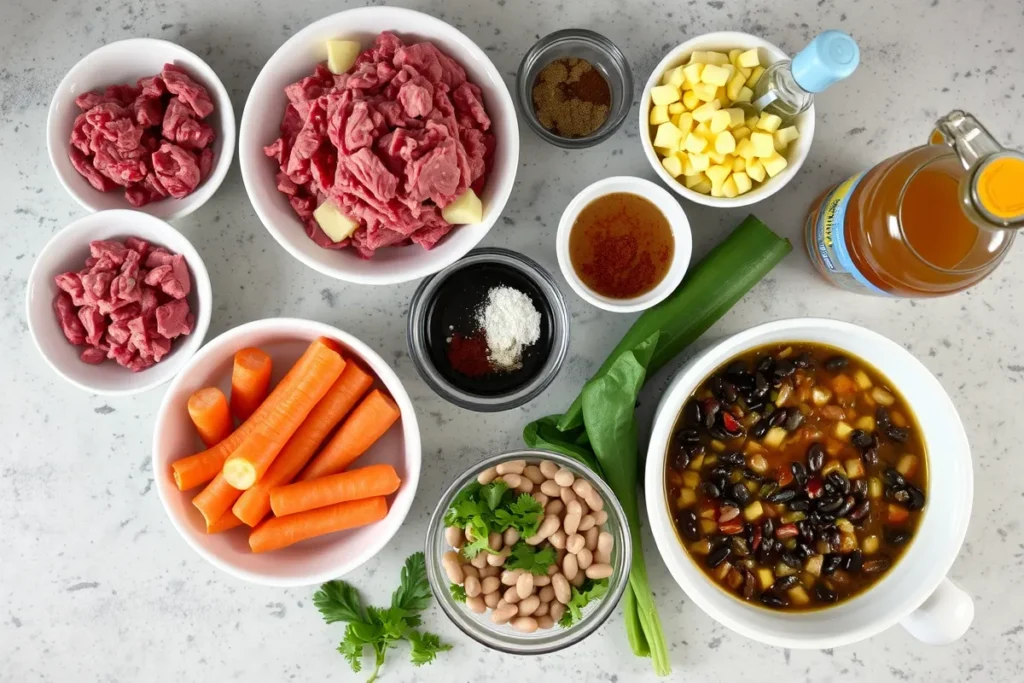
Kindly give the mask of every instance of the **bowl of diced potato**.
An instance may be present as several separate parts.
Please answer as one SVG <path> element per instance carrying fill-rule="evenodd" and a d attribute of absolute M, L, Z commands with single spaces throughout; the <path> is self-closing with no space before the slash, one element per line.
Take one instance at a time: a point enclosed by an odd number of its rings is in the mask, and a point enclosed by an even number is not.
<path fill-rule="evenodd" d="M 678 194 L 696 203 L 719 207 L 737 207 L 752 204 L 773 195 L 795 176 L 808 155 L 814 131 L 814 105 L 788 122 L 768 113 L 753 114 L 747 106 L 766 68 L 789 58 L 781 49 L 759 37 L 740 32 L 715 32 L 696 37 L 672 49 L 653 71 L 643 91 L 639 115 L 642 145 L 652 166 L 669 187 Z"/>

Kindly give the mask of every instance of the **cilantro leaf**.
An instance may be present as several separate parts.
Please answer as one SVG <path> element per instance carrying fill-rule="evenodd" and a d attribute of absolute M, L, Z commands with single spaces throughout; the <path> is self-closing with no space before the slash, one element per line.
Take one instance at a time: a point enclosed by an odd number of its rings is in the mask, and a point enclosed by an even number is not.
<path fill-rule="evenodd" d="M 347 622 L 358 622 L 364 619 L 363 607 L 358 593 L 354 587 L 340 580 L 335 580 L 323 584 L 313 597 L 313 602 L 328 624 L 340 621 Z"/>
<path fill-rule="evenodd" d="M 427 578 L 424 553 L 418 552 L 408 557 L 401 572 L 400 585 L 392 597 L 392 606 L 408 611 L 421 611 L 427 607 L 432 596 Z"/>
<path fill-rule="evenodd" d="M 485 486 L 481 490 L 481 497 L 483 501 L 492 512 L 501 505 L 504 494 L 509 488 L 506 482 L 502 480 L 497 480 Z"/>
<path fill-rule="evenodd" d="M 452 598 L 456 601 L 461 603 L 465 603 L 467 596 L 464 587 L 453 582 L 450 586 L 450 591 Z"/>
<path fill-rule="evenodd" d="M 488 544 L 490 529 L 486 521 L 482 515 L 476 515 L 469 521 L 468 528 L 476 540 L 467 542 L 462 549 L 462 554 L 468 559 L 472 560 L 479 552 L 484 551 L 491 553 L 496 553 L 496 551 L 491 550 Z"/>
<path fill-rule="evenodd" d="M 455 497 L 446 512 L 445 519 L 446 526 L 457 526 L 464 527 L 470 518 L 485 511 L 478 495 L 482 487 L 478 482 L 472 482 L 460 491 Z"/>
<path fill-rule="evenodd" d="M 346 629 L 344 637 L 337 649 L 345 658 L 348 662 L 353 672 L 358 673 L 362 670 L 362 660 L 363 649 L 366 642 L 357 636 L 356 637 L 351 624 Z"/>
<path fill-rule="evenodd" d="M 582 618 L 582 609 L 592 601 L 599 599 L 607 593 L 609 586 L 608 579 L 595 580 L 587 579 L 579 588 L 573 587 L 570 600 L 567 605 L 567 609 L 559 621 L 559 625 L 564 628 L 568 628 Z"/>
<path fill-rule="evenodd" d="M 556 563 L 557 557 L 554 547 L 548 546 L 539 551 L 523 541 L 519 541 L 513 547 L 511 553 L 503 565 L 506 570 L 522 569 L 536 575 L 542 575 L 547 573 L 548 567 Z"/>
<path fill-rule="evenodd" d="M 411 651 L 411 660 L 414 666 L 420 666 L 433 662 L 438 652 L 447 651 L 451 649 L 451 645 L 442 643 L 437 635 L 427 632 L 421 632 L 414 630 L 410 630 L 406 636 L 412 646 Z"/>
<path fill-rule="evenodd" d="M 544 515 L 544 508 L 531 494 L 523 493 L 506 507 L 495 510 L 494 515 L 496 521 L 501 530 L 512 527 L 518 530 L 525 539 L 536 534 Z"/>

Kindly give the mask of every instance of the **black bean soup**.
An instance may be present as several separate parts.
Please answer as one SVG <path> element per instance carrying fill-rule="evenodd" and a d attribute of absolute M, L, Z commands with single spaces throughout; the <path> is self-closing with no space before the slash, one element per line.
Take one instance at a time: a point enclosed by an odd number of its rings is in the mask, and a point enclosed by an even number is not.
<path fill-rule="evenodd" d="M 926 455 L 919 428 L 907 403 L 879 372 L 861 360 L 824 345 L 795 342 L 761 347 L 736 357 L 715 371 L 687 400 L 675 426 L 666 462 L 666 493 L 680 540 L 697 564 L 723 588 L 748 601 L 776 609 L 797 610 L 815 609 L 844 601 L 864 591 L 886 574 L 908 545 L 920 523 L 927 487 Z"/>

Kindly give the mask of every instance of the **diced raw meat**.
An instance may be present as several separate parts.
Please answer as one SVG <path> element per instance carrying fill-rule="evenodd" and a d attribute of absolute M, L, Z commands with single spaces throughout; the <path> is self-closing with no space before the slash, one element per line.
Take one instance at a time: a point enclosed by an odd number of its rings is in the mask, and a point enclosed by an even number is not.
<path fill-rule="evenodd" d="M 159 304 L 159 300 L 156 291 L 152 288 L 144 288 L 142 297 L 140 314 L 147 318 L 154 313 Z"/>
<path fill-rule="evenodd" d="M 212 147 L 207 147 L 199 153 L 197 161 L 200 173 L 201 180 L 205 180 L 210 174 L 213 168 L 214 154 Z"/>
<path fill-rule="evenodd" d="M 162 126 L 161 133 L 165 138 L 173 142 L 177 136 L 177 132 L 183 123 L 190 120 L 194 120 L 194 111 L 177 97 L 172 97 L 168 102 L 161 125 Z"/>
<path fill-rule="evenodd" d="M 480 88 L 470 82 L 465 82 L 456 88 L 452 95 L 456 112 L 468 115 L 471 120 L 475 122 L 480 130 L 487 131 L 491 123 L 482 102 Z"/>
<path fill-rule="evenodd" d="M 166 88 L 162 79 L 159 75 L 146 78 L 142 78 L 137 81 L 137 85 L 141 91 L 139 96 L 146 97 L 159 97 L 166 92 Z"/>
<path fill-rule="evenodd" d="M 406 116 L 413 117 L 421 117 L 427 115 L 433 108 L 433 86 L 424 77 L 419 76 L 403 84 L 398 92 L 397 99 L 402 106 Z"/>
<path fill-rule="evenodd" d="M 106 335 L 110 344 L 126 344 L 131 334 L 128 325 L 129 319 L 117 320 L 110 323 L 107 328 Z"/>
<path fill-rule="evenodd" d="M 124 321 L 142 315 L 142 308 L 138 302 L 133 302 L 126 305 L 116 308 L 109 314 L 112 321 Z M 147 290 L 143 290 L 143 299 L 145 299 L 145 294 Z"/>
<path fill-rule="evenodd" d="M 163 279 L 171 273 L 172 269 L 171 264 L 162 265 L 152 269 L 147 273 L 144 279 L 145 284 L 158 288 Z"/>
<path fill-rule="evenodd" d="M 146 357 L 138 356 L 133 358 L 127 363 L 127 367 L 134 372 L 139 372 L 148 368 L 155 364 L 155 359 L 151 357 Z"/>
<path fill-rule="evenodd" d="M 204 118 L 213 112 L 214 106 L 205 88 L 192 80 L 184 70 L 172 64 L 165 64 L 161 76 L 168 92 L 178 96 L 181 100 L 188 104 L 199 118 Z"/>
<path fill-rule="evenodd" d="M 97 270 L 94 266 L 94 271 L 82 276 L 83 292 L 83 297 L 87 305 L 96 306 L 99 302 L 108 298 L 110 285 L 115 276 L 115 272 Z"/>
<path fill-rule="evenodd" d="M 155 173 L 159 182 L 167 191 L 170 196 L 177 198 L 183 198 L 192 192 L 199 184 L 200 176 L 198 165 L 194 155 L 178 146 L 164 141 L 158 151 L 153 153 L 152 158 Z"/>
<path fill-rule="evenodd" d="M 170 265 L 173 259 L 173 254 L 162 247 L 154 247 L 149 253 L 144 264 L 146 268 L 154 268 L 163 265 Z"/>
<path fill-rule="evenodd" d="M 131 104 L 141 93 L 142 88 L 126 84 L 121 85 L 112 85 L 107 87 L 103 95 L 109 99 L 119 101 L 122 105 L 127 106 Z"/>
<path fill-rule="evenodd" d="M 120 267 L 125 262 L 129 252 L 129 248 L 123 243 L 113 240 L 92 240 L 89 246 L 91 256 L 101 260 L 105 256 L 111 263 L 113 267 Z"/>
<path fill-rule="evenodd" d="M 384 132 L 384 124 L 383 115 L 372 109 L 366 101 L 359 101 L 354 103 L 345 124 L 344 143 L 343 150 L 350 154 L 364 147 L 371 145 L 374 139 Z"/>
<path fill-rule="evenodd" d="M 61 292 L 54 299 L 54 309 L 59 323 L 65 336 L 72 345 L 81 345 L 86 343 L 86 332 L 81 322 L 75 312 L 75 308 L 70 296 L 66 292 Z"/>
<path fill-rule="evenodd" d="M 85 343 L 94 346 L 100 342 L 106 329 L 106 320 L 104 316 L 100 314 L 97 308 L 89 306 L 84 306 L 78 309 L 78 317 L 82 324 L 86 334 Z"/>
<path fill-rule="evenodd" d="M 91 134 L 92 127 L 86 119 L 86 114 L 82 113 L 77 116 L 73 125 L 71 136 L 71 144 L 85 155 L 91 154 L 90 144 Z"/>
<path fill-rule="evenodd" d="M 419 200 L 432 199 L 437 203 L 444 198 L 451 198 L 457 190 L 460 178 L 455 140 L 447 138 L 426 155 L 410 163 L 407 168 L 406 188 L 409 195 Z"/>
<path fill-rule="evenodd" d="M 69 151 L 69 156 L 73 166 L 94 188 L 102 192 L 107 192 L 116 188 L 117 184 L 110 179 L 99 172 L 90 162 L 89 158 L 77 148 L 73 147 Z"/>
<path fill-rule="evenodd" d="M 172 343 L 172 340 L 157 335 L 151 338 L 150 343 L 154 362 L 158 362 L 164 358 L 170 351 Z"/>
<path fill-rule="evenodd" d="M 55 276 L 55 283 L 59 289 L 68 293 L 71 298 L 74 305 L 79 306 L 84 304 L 83 298 L 84 290 L 80 274 L 74 271 L 70 271 Z"/>
<path fill-rule="evenodd" d="M 93 346 L 83 350 L 80 355 L 80 359 L 87 364 L 101 364 L 107 357 L 107 352 L 97 346 Z"/>
<path fill-rule="evenodd" d="M 111 344 L 108 354 L 108 358 L 114 359 L 119 364 L 125 367 L 129 367 L 129 365 L 135 356 L 135 351 L 129 347 L 127 342 L 123 344 Z"/>
<path fill-rule="evenodd" d="M 119 185 L 127 187 L 144 179 L 147 173 L 146 165 L 143 161 L 124 158 L 118 150 L 110 142 L 104 142 L 102 147 L 97 151 L 93 161 L 95 168 L 101 173 Z"/>
<path fill-rule="evenodd" d="M 163 120 L 164 116 L 164 110 L 162 100 L 158 97 L 151 97 L 141 96 L 133 102 L 130 108 L 135 122 L 144 128 L 159 126 Z"/>
<path fill-rule="evenodd" d="M 138 252 L 141 258 L 145 259 L 151 246 L 149 242 L 141 238 L 131 236 L 124 239 L 124 246 L 128 249 Z"/>
<path fill-rule="evenodd" d="M 172 339 L 182 334 L 186 334 L 192 330 L 186 320 L 189 313 L 189 307 L 187 302 L 183 300 L 175 300 L 158 306 L 155 313 L 158 333 L 165 338 Z"/>

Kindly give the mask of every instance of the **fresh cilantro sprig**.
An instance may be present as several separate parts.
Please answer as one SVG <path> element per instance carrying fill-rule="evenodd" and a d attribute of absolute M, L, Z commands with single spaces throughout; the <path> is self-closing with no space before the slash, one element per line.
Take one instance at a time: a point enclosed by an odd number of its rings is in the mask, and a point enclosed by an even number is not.
<path fill-rule="evenodd" d="M 544 508 L 535 498 L 525 493 L 518 493 L 500 479 L 485 485 L 474 482 L 462 489 L 453 500 L 445 514 L 445 525 L 469 529 L 474 540 L 463 546 L 462 553 L 467 559 L 471 559 L 481 552 L 498 553 L 488 546 L 488 535 L 495 532 L 499 533 L 514 527 L 524 539 L 536 535 L 543 517 Z"/>
<path fill-rule="evenodd" d="M 419 615 L 429 604 L 431 594 L 426 575 L 424 553 L 418 552 L 408 557 L 401 572 L 399 588 L 393 593 L 390 608 L 364 607 L 357 590 L 346 582 L 338 580 L 327 582 L 314 594 L 313 601 L 327 623 L 343 622 L 347 623 L 343 638 L 337 649 L 346 659 L 354 672 L 361 672 L 364 648 L 369 646 L 374 654 L 374 669 L 367 683 L 375 681 L 389 649 L 394 648 L 399 641 L 406 640 L 411 644 L 411 661 L 416 667 L 432 662 L 439 652 L 451 649 L 450 645 L 445 644 L 434 634 L 417 630 L 423 621 Z"/>
<path fill-rule="evenodd" d="M 505 569 L 512 570 L 521 569 L 536 575 L 545 575 L 549 567 L 557 561 L 556 551 L 551 545 L 539 550 L 520 540 L 514 545 L 510 554 L 503 565 Z"/>
<path fill-rule="evenodd" d="M 465 589 L 462 585 L 451 583 L 450 586 L 450 592 L 452 597 L 456 602 L 465 603 L 467 596 Z"/>
<path fill-rule="evenodd" d="M 604 596 L 608 592 L 609 583 L 607 579 L 594 580 L 588 579 L 578 588 L 572 586 L 571 598 L 563 615 L 558 622 L 561 627 L 568 628 L 582 618 L 582 610 L 587 604 Z"/>

